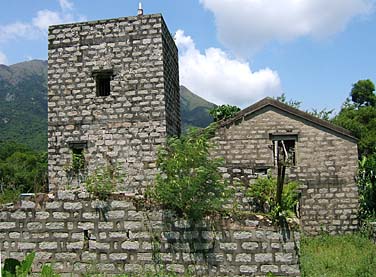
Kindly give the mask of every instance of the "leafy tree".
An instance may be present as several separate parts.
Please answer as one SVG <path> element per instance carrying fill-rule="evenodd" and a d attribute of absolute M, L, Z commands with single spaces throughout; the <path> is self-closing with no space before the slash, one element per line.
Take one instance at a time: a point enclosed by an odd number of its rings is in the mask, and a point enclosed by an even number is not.
<path fill-rule="evenodd" d="M 354 84 L 352 89 L 351 92 L 351 98 L 354 103 L 359 107 L 366 106 L 375 106 L 376 102 L 376 97 L 374 93 L 375 91 L 375 86 L 373 82 L 371 80 L 367 79 L 368 80 L 360 80 L 356 83 Z"/>
<path fill-rule="evenodd" d="M 214 118 L 214 122 L 217 122 L 224 119 L 228 119 L 232 117 L 241 110 L 239 107 L 230 105 L 226 104 L 228 105 L 223 105 L 213 108 L 209 110 L 209 114 Z"/>
<path fill-rule="evenodd" d="M 375 176 L 376 168 L 376 96 L 374 93 L 375 87 L 371 80 L 361 80 L 353 85 L 350 96 L 343 105 L 340 112 L 333 120 L 334 123 L 343 127 L 351 131 L 359 139 L 358 143 L 359 159 L 358 183 L 360 198 L 360 214 L 363 218 L 376 215 L 376 180 Z"/>
<path fill-rule="evenodd" d="M 208 138 L 208 130 L 204 132 L 192 129 L 188 133 L 180 138 L 170 138 L 165 148 L 160 149 L 158 153 L 157 162 L 160 172 L 156 177 L 154 186 L 149 193 L 153 199 L 167 207 L 177 211 L 177 213 L 190 219 L 196 221 L 208 214 L 219 210 L 227 197 L 226 188 L 225 184 L 222 180 L 218 167 L 222 165 L 222 160 L 209 157 L 209 152 L 210 144 Z"/>
<path fill-rule="evenodd" d="M 25 146 L 12 142 L 0 142 L 0 185 L 1 199 L 9 201 L 21 192 L 36 192 L 45 191 L 47 188 L 47 153 L 41 152 L 36 152 Z"/>

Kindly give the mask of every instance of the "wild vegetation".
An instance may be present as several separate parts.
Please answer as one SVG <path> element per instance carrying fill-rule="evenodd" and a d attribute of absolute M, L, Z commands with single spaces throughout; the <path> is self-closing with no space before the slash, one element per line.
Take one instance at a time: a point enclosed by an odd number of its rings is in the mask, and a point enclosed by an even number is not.
<path fill-rule="evenodd" d="M 8 202 L 12 202 L 22 192 L 44 192 L 47 188 L 47 153 L 41 152 L 37 152 L 24 145 L 12 142 L 0 142 L 0 191 L 1 189 L 0 200 L 1 203 Z"/>
<path fill-rule="evenodd" d="M 174 210 L 179 214 L 195 221 L 199 220 L 208 214 L 217 212 L 221 209 L 223 204 L 229 196 L 229 193 L 218 169 L 223 164 L 220 159 L 210 158 L 209 153 L 210 143 L 208 139 L 210 128 L 204 131 L 200 131 L 196 129 L 192 129 L 188 133 L 179 138 L 169 138 L 166 148 L 161 148 L 158 153 L 157 162 L 160 172 L 156 177 L 155 184 L 149 191 L 151 198 L 160 203 L 166 207 Z"/>
<path fill-rule="evenodd" d="M 337 124 L 351 131 L 358 138 L 359 162 L 358 181 L 360 197 L 360 214 L 363 219 L 376 216 L 376 130 L 376 102 L 375 87 L 371 80 L 361 80 L 354 84 L 349 97 L 344 103 L 340 112 L 333 119 L 333 123 Z"/>
<path fill-rule="evenodd" d="M 256 212 L 266 213 L 271 215 L 273 219 L 277 219 L 278 216 L 291 217 L 295 217 L 296 206 L 298 202 L 298 183 L 293 181 L 283 185 L 282 200 L 281 205 L 277 203 L 276 195 L 277 193 L 277 178 L 268 177 L 266 178 L 260 178 L 253 184 L 249 187 L 246 194 L 252 201 L 253 206 Z"/>
<path fill-rule="evenodd" d="M 310 237 L 303 237 L 301 241 L 300 261 L 301 265 L 301 273 L 303 277 L 320 277 L 324 276 L 333 277 L 355 277 L 353 276 L 371 277 L 375 276 L 376 268 L 376 245 L 365 236 L 358 234 L 333 236 L 324 234 L 314 238 Z"/>
<path fill-rule="evenodd" d="M 230 105 L 222 105 L 213 108 L 209 110 L 209 114 L 213 117 L 215 122 L 217 122 L 221 120 L 225 120 L 230 118 L 234 116 L 241 110 L 239 107 Z"/>

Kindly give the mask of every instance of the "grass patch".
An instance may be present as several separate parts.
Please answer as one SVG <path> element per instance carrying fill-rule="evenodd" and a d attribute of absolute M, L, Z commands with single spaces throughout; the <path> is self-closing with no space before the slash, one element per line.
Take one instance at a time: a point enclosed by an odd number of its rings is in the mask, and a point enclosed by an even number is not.
<path fill-rule="evenodd" d="M 314 238 L 308 237 L 301 239 L 301 256 L 300 260 L 302 277 L 321 277 L 325 276 L 330 277 L 372 277 L 376 275 L 376 245 L 371 242 L 368 238 L 359 234 L 354 234 L 350 235 L 332 236 L 326 235 L 322 235 Z"/>

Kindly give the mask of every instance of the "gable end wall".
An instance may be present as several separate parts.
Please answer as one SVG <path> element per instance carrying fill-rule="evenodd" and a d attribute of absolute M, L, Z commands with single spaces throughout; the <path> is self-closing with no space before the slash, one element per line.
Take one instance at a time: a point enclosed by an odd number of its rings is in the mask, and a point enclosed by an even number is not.
<path fill-rule="evenodd" d="M 260 168 L 269 167 L 276 177 L 276 170 L 274 166 L 272 144 L 269 134 L 274 133 L 291 133 L 298 134 L 297 149 L 297 165 L 287 170 L 288 179 L 297 180 L 302 184 L 300 204 L 301 223 L 305 232 L 313 234 L 320 232 L 322 228 L 334 233 L 350 231 L 357 228 L 358 193 L 355 178 L 357 167 L 357 146 L 355 142 L 296 117 L 271 107 L 267 107 L 249 117 L 227 127 L 219 128 L 213 140 L 215 146 L 212 155 L 225 158 L 225 166 L 224 173 L 232 178 L 242 180 L 247 186 L 257 178 L 256 169 Z"/>

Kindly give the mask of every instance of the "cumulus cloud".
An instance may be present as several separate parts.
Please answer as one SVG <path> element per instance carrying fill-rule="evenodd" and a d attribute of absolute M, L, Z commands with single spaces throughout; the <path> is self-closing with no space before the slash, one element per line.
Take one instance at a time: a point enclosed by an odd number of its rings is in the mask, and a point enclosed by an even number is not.
<path fill-rule="evenodd" d="M 38 11 L 35 17 L 31 19 L 31 22 L 19 22 L 11 23 L 6 25 L 0 26 L 0 42 L 5 42 L 14 39 L 22 38 L 31 39 L 35 39 L 47 34 L 48 26 L 56 24 L 66 23 L 81 20 L 85 20 L 85 17 L 81 16 L 77 14 L 73 11 L 73 3 L 68 0 L 59 0 L 59 4 L 61 10 L 57 11 L 48 10 L 46 9 Z"/>
<path fill-rule="evenodd" d="M 7 58 L 5 54 L 0 51 L 0 64 L 8 64 Z"/>
<path fill-rule="evenodd" d="M 259 49 L 270 41 L 288 41 L 303 36 L 310 36 L 314 38 L 322 38 L 330 36 L 343 30 L 350 21 L 356 16 L 369 14 L 373 11 L 375 4 L 375 0 L 267 0 L 200 0 L 201 4 L 214 14 L 220 40 L 228 47 L 238 54 L 249 54 Z"/>
<path fill-rule="evenodd" d="M 203 54 L 197 49 L 193 40 L 190 36 L 186 36 L 182 30 L 177 30 L 175 37 L 175 41 L 179 49 L 180 69 L 180 82 L 194 92 L 206 99 L 217 104 L 228 104 L 237 105 L 244 108 L 255 101 L 266 96 L 277 95 L 281 93 L 280 79 L 277 73 L 268 68 L 260 70 L 256 72 L 252 72 L 249 63 L 240 61 L 229 57 L 223 50 L 216 48 L 207 48 Z"/>

